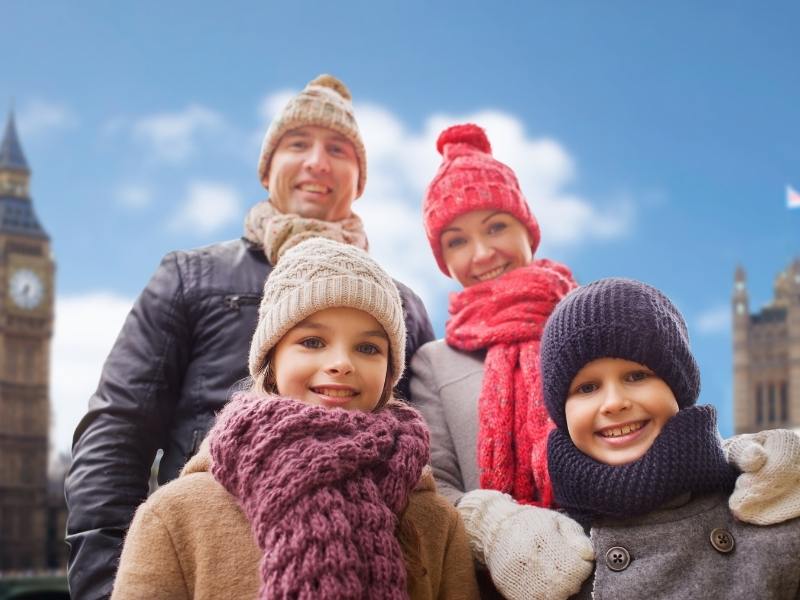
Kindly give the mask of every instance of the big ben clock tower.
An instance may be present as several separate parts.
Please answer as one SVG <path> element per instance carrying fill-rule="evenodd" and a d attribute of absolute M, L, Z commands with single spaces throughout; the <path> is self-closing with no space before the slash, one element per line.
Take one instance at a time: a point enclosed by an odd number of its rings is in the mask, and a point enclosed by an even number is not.
<path fill-rule="evenodd" d="M 48 436 L 50 423 L 49 388 L 49 350 L 53 326 L 54 268 L 49 238 L 37 219 L 29 192 L 30 171 L 20 145 L 12 112 L 8 118 L 0 147 L 0 571 L 40 568 L 45 566 Z"/>

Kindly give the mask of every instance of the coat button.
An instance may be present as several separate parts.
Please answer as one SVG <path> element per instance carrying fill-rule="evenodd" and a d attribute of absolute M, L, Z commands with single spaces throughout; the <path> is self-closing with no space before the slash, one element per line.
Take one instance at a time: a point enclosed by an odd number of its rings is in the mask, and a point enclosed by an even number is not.
<path fill-rule="evenodd" d="M 731 533 L 722 528 L 715 528 L 710 535 L 710 541 L 715 550 L 721 553 L 729 553 L 734 549 L 735 543 L 734 539 Z"/>
<path fill-rule="evenodd" d="M 612 547 L 607 552 L 605 558 L 607 567 L 614 571 L 621 571 L 626 569 L 629 565 L 631 560 L 630 555 L 627 549 L 623 547 Z"/>

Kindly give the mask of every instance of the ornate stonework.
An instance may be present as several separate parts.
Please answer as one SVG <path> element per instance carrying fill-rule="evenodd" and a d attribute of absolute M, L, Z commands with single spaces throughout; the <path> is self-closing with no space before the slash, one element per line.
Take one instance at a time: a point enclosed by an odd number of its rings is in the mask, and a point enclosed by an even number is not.
<path fill-rule="evenodd" d="M 745 272 L 742 267 L 737 268 L 732 301 L 733 321 L 734 406 L 735 432 L 743 433 L 775 428 L 800 428 L 800 259 L 796 259 L 776 277 L 772 302 L 756 313 L 750 314 Z"/>

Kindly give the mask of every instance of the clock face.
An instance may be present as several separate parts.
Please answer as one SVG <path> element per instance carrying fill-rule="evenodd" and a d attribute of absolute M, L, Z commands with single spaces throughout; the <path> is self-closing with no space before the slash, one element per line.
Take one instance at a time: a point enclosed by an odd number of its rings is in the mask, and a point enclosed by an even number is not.
<path fill-rule="evenodd" d="M 44 285 L 40 277 L 33 271 L 26 268 L 22 268 L 13 272 L 9 282 L 10 290 L 10 295 L 15 304 L 21 308 L 28 309 L 34 309 L 42 302 L 44 294 Z"/>

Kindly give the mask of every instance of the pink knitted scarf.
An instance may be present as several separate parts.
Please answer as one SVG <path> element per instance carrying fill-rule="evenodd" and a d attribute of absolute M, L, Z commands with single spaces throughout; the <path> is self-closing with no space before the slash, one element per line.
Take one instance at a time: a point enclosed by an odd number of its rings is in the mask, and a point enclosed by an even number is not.
<path fill-rule="evenodd" d="M 399 519 L 430 455 L 427 430 L 419 414 L 410 407 L 394 405 L 372 413 L 309 406 L 290 398 L 239 394 L 223 410 L 209 436 L 213 475 L 236 499 L 251 524 L 255 540 L 264 554 L 261 565 L 262 584 L 259 598 L 331 599 L 408 598 L 405 559 L 396 535 Z"/>
<path fill-rule="evenodd" d="M 547 468 L 547 436 L 553 425 L 544 406 L 539 369 L 540 338 L 546 321 L 558 301 L 577 286 L 567 266 L 543 258 L 495 279 L 474 285 L 451 295 L 449 311 L 451 316 L 446 325 L 446 341 L 452 347 L 466 351 L 487 350 L 479 407 L 478 461 L 481 487 L 509 493 L 519 502 L 547 506 L 552 505 L 552 491 Z"/>

